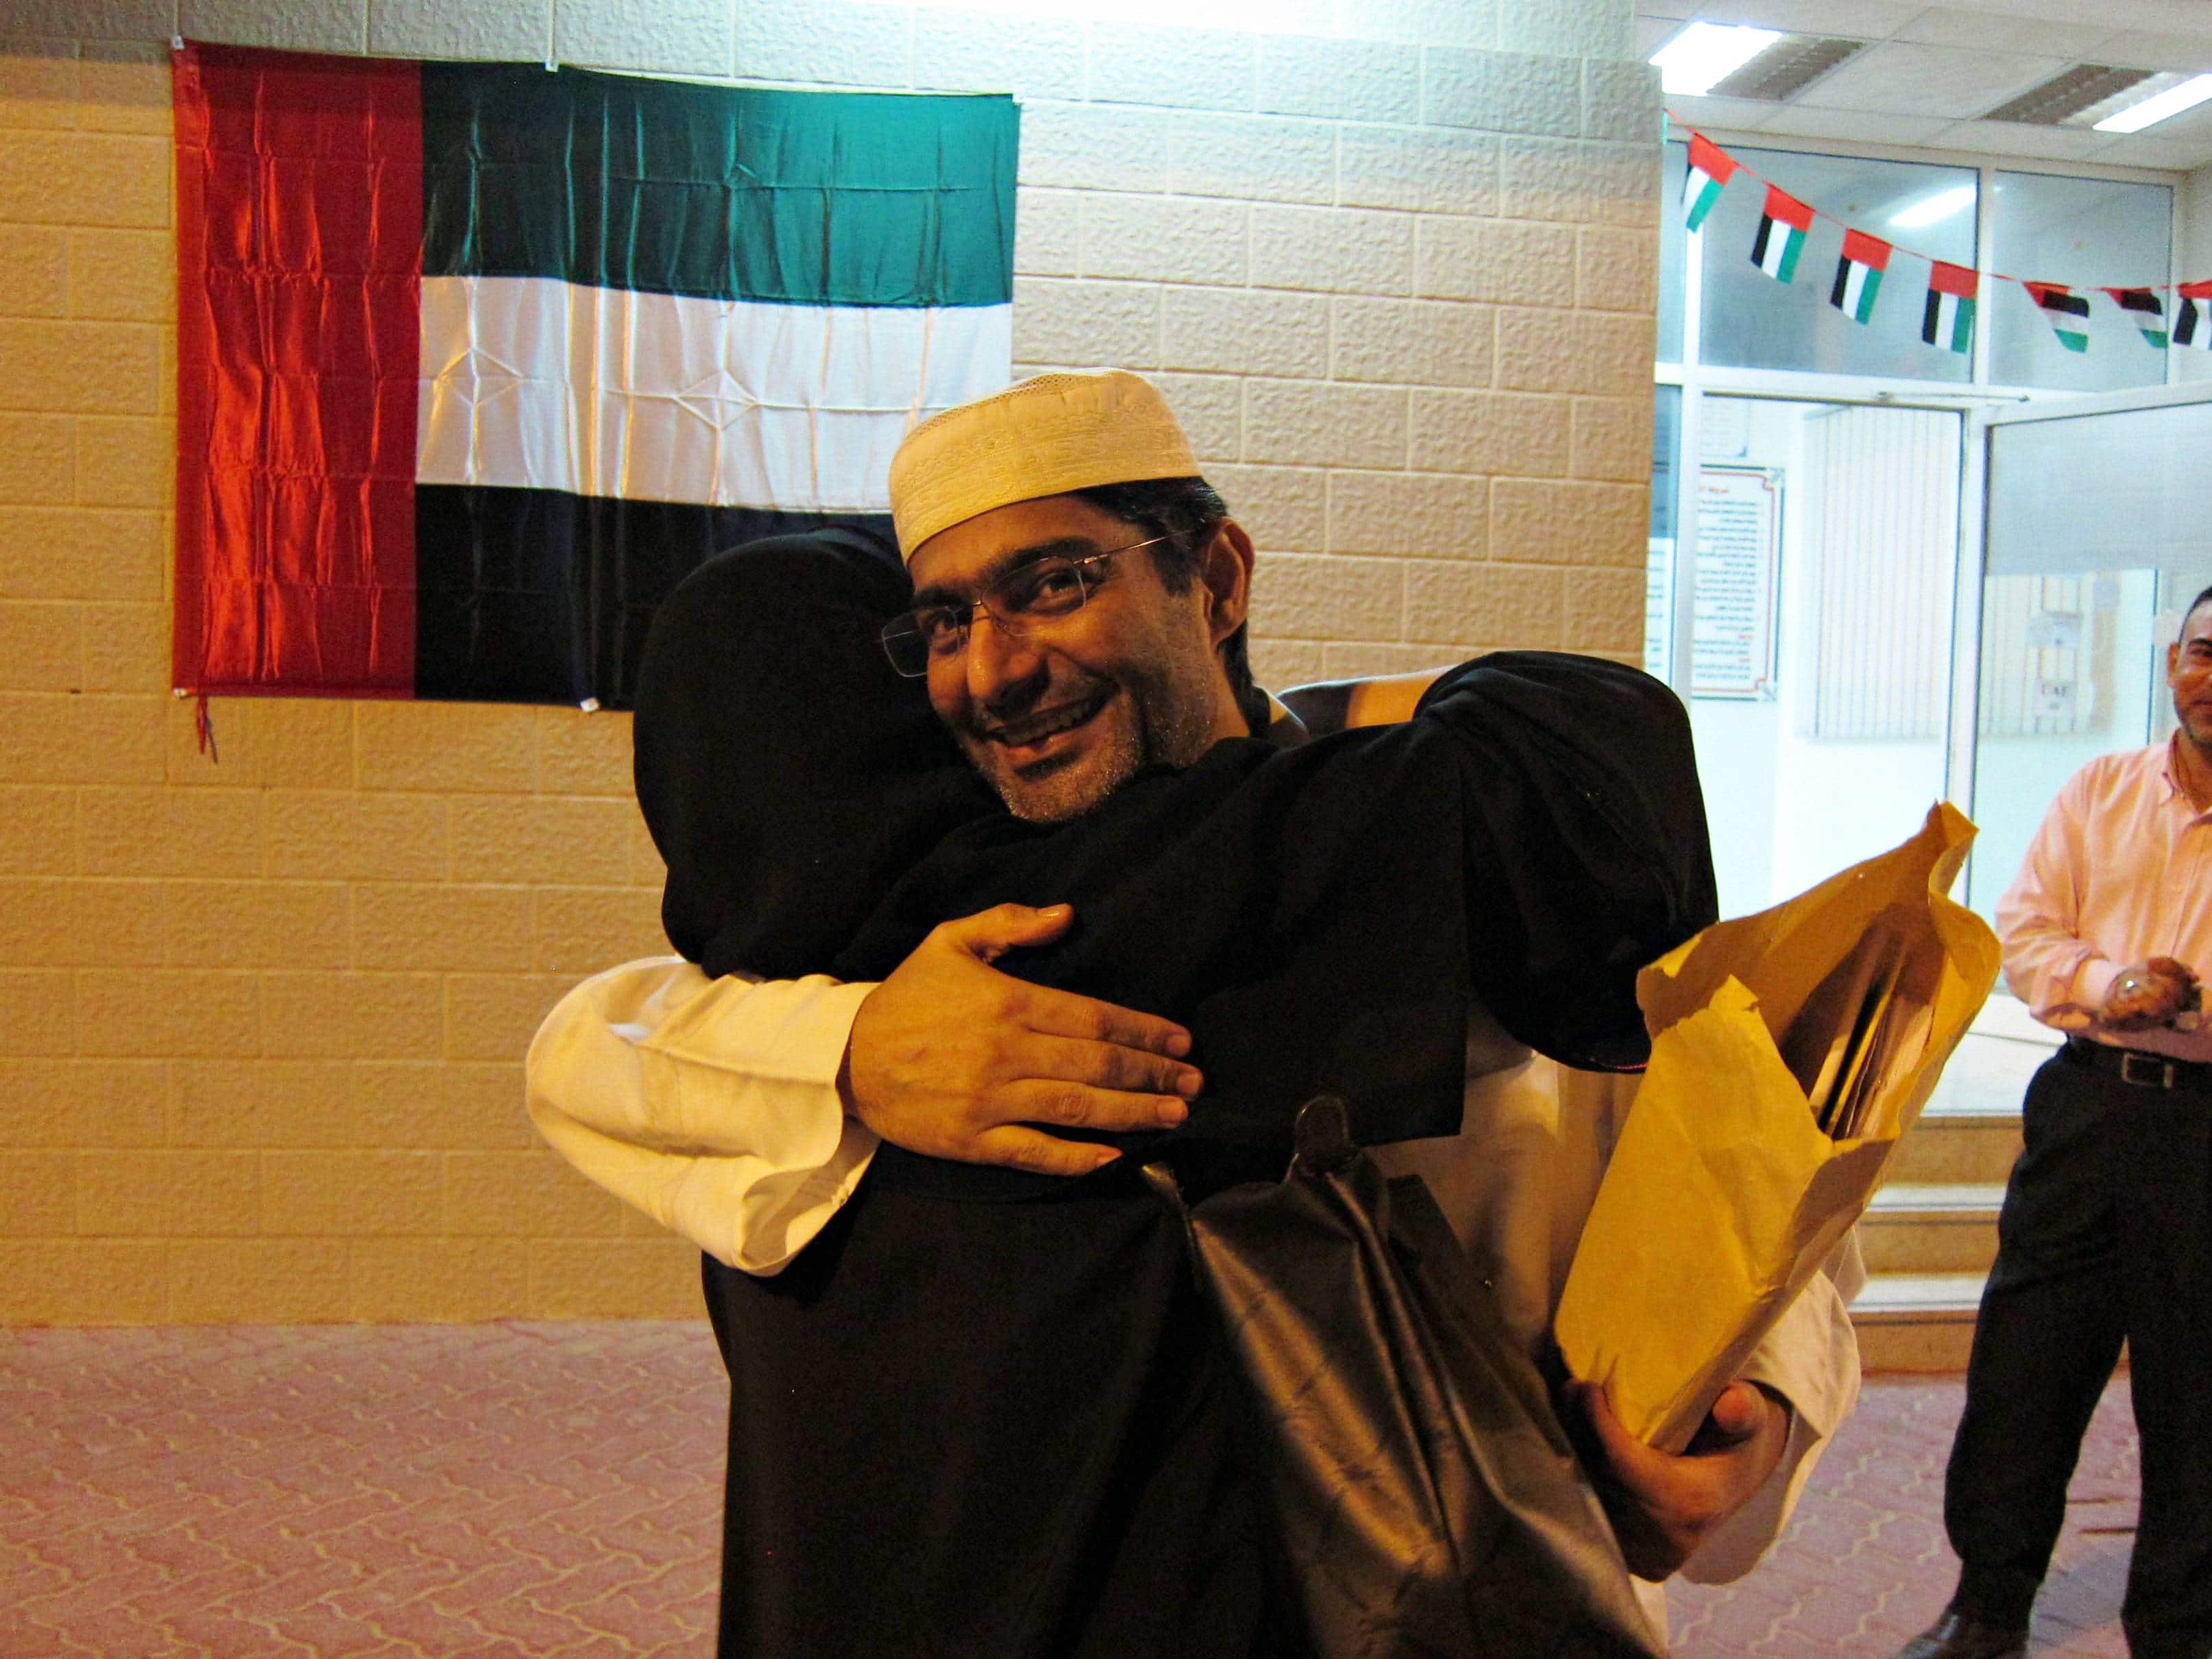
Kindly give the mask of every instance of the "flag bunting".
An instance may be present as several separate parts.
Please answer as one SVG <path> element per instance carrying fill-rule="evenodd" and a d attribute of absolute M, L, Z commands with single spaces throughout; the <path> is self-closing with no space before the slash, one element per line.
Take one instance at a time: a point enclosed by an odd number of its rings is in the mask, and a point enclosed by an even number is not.
<path fill-rule="evenodd" d="M 1893 248 L 1892 244 L 1847 228 L 1830 295 L 1830 303 L 1861 325 L 1869 322 L 1876 298 Z"/>
<path fill-rule="evenodd" d="M 1978 275 L 1972 268 L 1933 260 L 1923 312 L 1922 338 L 1926 343 L 1962 355 L 1971 350 L 1977 303 Z"/>
<path fill-rule="evenodd" d="M 1765 186 L 1763 210 L 1751 250 L 1752 262 L 1780 282 L 1792 282 L 1814 220 L 1838 225 L 1844 242 L 1828 295 L 1830 304 L 1859 324 L 1869 322 L 1883 276 L 1898 252 L 1931 266 L 1920 334 L 1927 344 L 1963 354 L 1971 350 L 1979 288 L 1976 271 L 1896 246 L 1858 230 L 1799 200 L 1741 164 L 1704 136 L 1670 117 L 1671 125 L 1689 133 L 1689 161 L 1681 201 L 1685 225 L 1693 231 L 1703 226 L 1729 184 L 1739 177 Z M 2212 280 L 2170 285 L 2100 288 L 2154 349 L 2175 347 L 2212 351 Z M 1989 271 L 1990 281 L 2015 284 L 2051 324 L 2057 342 L 2069 352 L 2086 353 L 2090 341 L 2088 289 Z M 2170 319 L 2165 296 L 2173 296 Z"/>
<path fill-rule="evenodd" d="M 1769 276 L 1784 283 L 1791 283 L 1814 216 L 1812 208 L 1770 184 L 1759 228 L 1751 251 L 1751 261 Z"/>
<path fill-rule="evenodd" d="M 2086 353 L 2089 343 L 2086 326 L 2090 306 L 2086 296 L 2075 294 L 2063 285 L 2025 281 L 2022 285 L 2046 316 L 2060 344 L 2070 352 Z"/>
<path fill-rule="evenodd" d="M 2178 290 L 2172 341 L 2176 345 L 2188 349 L 2212 351 L 2212 280 L 2180 284 Z"/>
<path fill-rule="evenodd" d="M 2146 288 L 2106 288 L 2102 289 L 2119 308 L 2130 314 L 2146 342 L 2155 349 L 2164 349 L 2170 342 L 2163 304 L 2154 290 Z"/>
<path fill-rule="evenodd" d="M 1686 230 L 1698 231 L 1727 185 L 1739 169 L 1740 165 L 1701 134 L 1692 132 L 1690 136 L 1688 165 L 1681 202 Z"/>

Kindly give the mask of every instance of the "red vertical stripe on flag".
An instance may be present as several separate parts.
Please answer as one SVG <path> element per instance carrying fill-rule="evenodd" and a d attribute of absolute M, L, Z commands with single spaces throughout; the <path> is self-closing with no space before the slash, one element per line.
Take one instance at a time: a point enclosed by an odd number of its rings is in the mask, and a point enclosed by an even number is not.
<path fill-rule="evenodd" d="M 177 54 L 174 70 L 179 279 L 177 577 L 173 656 L 175 684 L 198 691 L 325 690 L 349 695 L 408 696 L 412 687 L 415 641 L 415 485 L 422 178 L 420 76 L 417 64 L 193 46 Z"/>

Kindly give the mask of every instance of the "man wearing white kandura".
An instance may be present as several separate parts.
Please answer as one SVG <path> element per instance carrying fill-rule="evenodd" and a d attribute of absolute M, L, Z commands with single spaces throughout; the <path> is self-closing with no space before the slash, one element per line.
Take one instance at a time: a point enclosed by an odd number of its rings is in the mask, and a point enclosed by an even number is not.
<path fill-rule="evenodd" d="M 628 963 L 586 981 L 550 1014 L 530 1050 L 530 1111 L 541 1133 L 581 1171 L 730 1266 L 757 1276 L 782 1273 L 853 1198 L 884 1142 L 932 1156 L 1073 1177 L 1103 1163 L 1098 1145 L 1046 1133 L 1041 1125 L 1132 1131 L 1178 1124 L 1202 1085 L 1188 1032 L 1171 1022 L 1006 976 L 989 964 L 1008 949 L 1055 940 L 1072 925 L 1066 911 L 1003 907 L 940 926 L 880 983 L 714 978 L 676 957 Z M 1164 644 L 1167 675 L 1196 676 L 1201 703 L 1235 710 L 1176 749 L 1146 748 L 1172 724 L 1115 717 L 1140 696 L 1126 683 L 1070 701 L 1048 628 L 1017 636 L 995 621 L 1003 562 L 969 562 L 975 539 L 902 538 L 931 623 L 957 610 L 957 665 L 967 679 L 1024 677 L 1082 718 L 1072 726 L 1000 701 L 995 728 L 966 729 L 930 688 L 963 747 L 1018 817 L 1078 817 L 1149 765 L 1189 766 L 1217 736 L 1240 731 L 1296 743 L 1306 732 L 1278 702 L 1235 689 L 1251 544 L 1216 506 L 1173 532 L 1191 541 L 1218 593 L 1193 611 L 1196 634 Z M 1649 1577 L 1729 1578 L 1747 1570 L 1777 1534 L 1818 1453 L 1856 1399 L 1857 1358 L 1844 1308 L 1859 1272 L 1849 1245 L 1799 1299 L 1715 1411 L 1703 1455 L 1663 1456 L 1626 1439 L 1599 1395 L 1584 1402 L 1607 1457 L 1607 1504 L 1632 1565 Z M 1532 1352 L 1540 1349 L 1632 1085 L 1529 1054 L 1477 1005 L 1471 1018 L 1462 1133 L 1383 1149 L 1386 1164 L 1421 1171 L 1498 1288 L 1509 1324 Z M 1083 433 L 1102 450 L 1093 465 L 1005 483 L 946 522 L 958 528 L 1000 515 L 1023 544 L 1101 557 L 1164 532 L 1133 507 L 1104 511 L 1084 490 L 1198 483 L 1181 434 L 1155 391 L 1132 375 L 1047 378 L 1091 383 L 1040 397 L 1032 381 L 917 431 L 933 471 L 953 467 L 963 443 L 1024 454 L 1068 450 L 1067 401 L 1089 402 Z M 1316 729 L 1427 716 L 1429 675 L 1290 695 Z M 1158 453 L 1132 463 L 1130 432 Z M 902 515 L 902 473 L 894 464 L 893 509 Z M 1128 580 L 1158 581 L 1147 564 Z"/>

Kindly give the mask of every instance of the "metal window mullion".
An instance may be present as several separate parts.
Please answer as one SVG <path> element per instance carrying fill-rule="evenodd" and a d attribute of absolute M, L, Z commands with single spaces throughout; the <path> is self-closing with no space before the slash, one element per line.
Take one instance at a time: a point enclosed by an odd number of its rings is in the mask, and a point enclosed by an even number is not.
<path fill-rule="evenodd" d="M 1698 483 L 1703 388 L 1702 341 L 1702 254 L 1705 233 L 1701 228 L 1685 236 L 1681 397 L 1677 412 L 1674 479 L 1675 495 L 1669 684 L 1686 704 L 1690 702 L 1694 654 Z"/>

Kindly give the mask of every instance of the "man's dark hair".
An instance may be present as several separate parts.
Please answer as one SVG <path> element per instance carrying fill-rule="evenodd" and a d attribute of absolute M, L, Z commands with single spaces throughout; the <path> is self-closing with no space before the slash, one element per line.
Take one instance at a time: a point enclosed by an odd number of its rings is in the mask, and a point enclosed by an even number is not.
<path fill-rule="evenodd" d="M 1176 594 L 1187 591 L 1197 574 L 1201 553 L 1216 527 L 1229 515 L 1223 497 L 1203 477 L 1192 476 L 1096 486 L 1073 490 L 1074 495 L 1152 535 L 1168 538 L 1148 550 L 1166 588 Z M 1252 690 L 1246 628 L 1242 623 L 1222 645 L 1221 659 L 1231 692 L 1243 702 Z"/>
<path fill-rule="evenodd" d="M 2198 608 L 2212 601 L 2212 586 L 2208 586 L 2185 607 L 2183 615 L 2183 621 L 2185 625 L 2188 617 Z"/>

